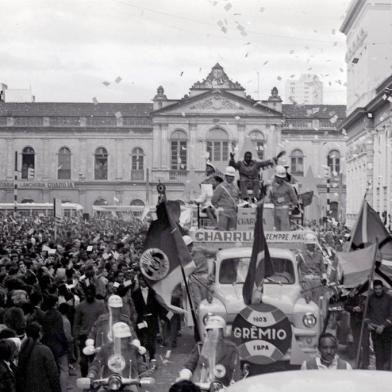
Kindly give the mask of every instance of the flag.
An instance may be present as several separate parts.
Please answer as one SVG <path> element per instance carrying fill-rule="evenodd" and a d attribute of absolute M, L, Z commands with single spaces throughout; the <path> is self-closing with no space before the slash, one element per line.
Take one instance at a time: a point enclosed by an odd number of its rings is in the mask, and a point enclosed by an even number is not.
<path fill-rule="evenodd" d="M 144 245 L 144 250 L 139 261 L 140 269 L 149 286 L 154 290 L 161 301 L 168 309 L 180 310 L 171 304 L 171 298 L 172 292 L 176 285 L 182 281 L 183 277 L 181 268 L 193 260 L 184 242 L 178 225 L 173 217 L 173 213 L 174 209 L 168 208 L 166 200 L 157 205 L 157 213 L 158 219 L 151 223 L 148 231 Z"/>
<path fill-rule="evenodd" d="M 392 238 L 385 227 L 381 219 L 375 210 L 370 206 L 366 200 L 364 200 L 356 223 L 353 228 L 349 249 L 352 250 L 363 248 L 369 244 L 375 243 L 377 239 L 379 245 L 378 246 L 382 259 L 388 260 L 392 260 Z"/>
<path fill-rule="evenodd" d="M 255 291 L 261 289 L 264 278 L 273 275 L 273 267 L 268 248 L 264 233 L 263 222 L 263 203 L 261 203 L 257 206 L 256 215 L 256 219 L 254 231 L 254 238 L 251 257 L 249 267 L 243 288 L 243 295 L 245 304 L 253 304 Z"/>
<path fill-rule="evenodd" d="M 55 198 L 54 201 L 53 206 L 54 204 L 54 215 L 55 223 L 59 224 L 62 222 L 63 218 L 63 213 L 61 199 L 59 199 Z"/>
<path fill-rule="evenodd" d="M 355 287 L 364 283 L 368 280 L 375 262 L 377 247 L 376 243 L 366 247 L 366 248 L 353 251 L 349 252 L 337 252 L 337 256 L 340 264 L 343 270 L 344 282 L 343 287 Z"/>
<path fill-rule="evenodd" d="M 313 191 L 310 191 L 303 193 L 299 195 L 300 199 L 302 200 L 303 206 L 304 207 L 309 206 L 312 202 L 313 197 L 314 193 Z"/>

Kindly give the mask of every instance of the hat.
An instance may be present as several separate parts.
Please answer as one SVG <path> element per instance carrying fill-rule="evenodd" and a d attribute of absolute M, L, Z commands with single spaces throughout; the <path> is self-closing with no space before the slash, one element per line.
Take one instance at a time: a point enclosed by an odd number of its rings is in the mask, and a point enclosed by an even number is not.
<path fill-rule="evenodd" d="M 229 167 L 226 167 L 225 171 L 225 175 L 227 176 L 231 176 L 234 177 L 235 175 L 235 168 L 231 166 L 227 166 Z"/>
<path fill-rule="evenodd" d="M 117 295 L 111 295 L 108 299 L 108 306 L 112 308 L 120 308 L 123 306 L 123 302 L 121 297 Z"/>
<path fill-rule="evenodd" d="M 286 178 L 287 172 L 286 174 L 286 169 L 281 165 L 277 165 L 275 171 L 275 176 L 281 178 Z"/>
<path fill-rule="evenodd" d="M 113 325 L 112 329 L 114 338 L 123 338 L 130 337 L 132 336 L 130 328 L 125 322 L 118 322 L 114 324 Z"/>
<path fill-rule="evenodd" d="M 189 235 L 185 235 L 182 237 L 186 246 L 187 246 L 193 243 L 193 240 Z"/>
<path fill-rule="evenodd" d="M 215 166 L 209 161 L 207 161 L 206 164 L 206 166 L 209 166 L 215 170 Z"/>
<path fill-rule="evenodd" d="M 221 328 L 224 329 L 226 325 L 226 323 L 224 319 L 220 316 L 216 315 L 212 315 L 208 317 L 206 322 L 205 329 L 217 329 Z"/>

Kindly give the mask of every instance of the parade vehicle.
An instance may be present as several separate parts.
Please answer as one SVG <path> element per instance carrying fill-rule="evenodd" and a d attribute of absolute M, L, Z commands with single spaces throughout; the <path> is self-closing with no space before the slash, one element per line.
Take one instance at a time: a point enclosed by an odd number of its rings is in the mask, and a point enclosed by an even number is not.
<path fill-rule="evenodd" d="M 198 318 L 199 328 L 203 337 L 204 326 L 210 315 L 220 315 L 225 319 L 228 326 L 226 333 L 239 347 L 242 362 L 250 365 L 251 374 L 259 373 L 262 369 L 260 365 L 265 369 L 279 362 L 280 366 L 300 365 L 303 361 L 316 353 L 318 338 L 323 329 L 327 314 L 328 298 L 322 295 L 316 304 L 312 299 L 311 290 L 306 290 L 307 284 L 315 278 L 301 273 L 301 265 L 304 261 L 302 254 L 297 250 L 273 247 L 269 248 L 274 270 L 274 275 L 264 279 L 263 292 L 261 300 L 261 304 L 246 306 L 243 299 L 242 291 L 249 265 L 252 247 L 229 248 L 219 251 L 213 263 L 212 276 L 213 283 L 210 296 L 200 304 Z"/>
<path fill-rule="evenodd" d="M 54 208 L 53 203 L 15 203 L 0 203 L 0 214 L 5 216 L 13 214 L 16 211 L 18 215 L 25 216 L 54 216 Z M 65 217 L 73 218 L 77 217 L 81 217 L 83 213 L 83 206 L 77 203 L 70 203 L 66 202 L 61 204 L 64 218 Z"/>
<path fill-rule="evenodd" d="M 392 380 L 392 376 L 391 372 L 384 371 L 356 370 L 351 371 L 333 370 L 322 371 L 314 370 L 280 372 L 277 377 L 276 373 L 255 376 L 239 382 L 226 389 L 227 392 L 257 392 L 261 391 L 266 392 L 312 392 L 316 391 L 323 392 L 357 392 L 380 391 L 389 390 Z"/>

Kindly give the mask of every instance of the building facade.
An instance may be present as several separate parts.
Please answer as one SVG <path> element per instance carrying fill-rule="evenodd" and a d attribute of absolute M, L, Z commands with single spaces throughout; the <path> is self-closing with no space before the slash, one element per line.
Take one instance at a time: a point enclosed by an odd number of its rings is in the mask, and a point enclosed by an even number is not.
<path fill-rule="evenodd" d="M 392 129 L 392 55 L 392 0 L 378 1 L 357 0 L 352 2 L 340 31 L 347 35 L 347 51 L 346 55 L 347 69 L 347 118 L 341 125 L 341 131 L 347 135 L 347 224 L 352 225 L 355 221 L 365 195 L 367 199 L 383 218 L 385 224 L 391 224 L 392 220 L 390 214 L 392 203 L 392 151 L 391 147 Z"/>
<path fill-rule="evenodd" d="M 347 114 L 351 113 L 358 107 L 364 107 L 376 96 L 376 90 L 381 84 L 392 72 L 392 57 L 390 53 L 392 52 L 392 0 L 353 0 L 348 10 L 340 31 L 346 35 L 346 44 L 347 46 L 345 58 L 347 66 Z"/>
<path fill-rule="evenodd" d="M 298 80 L 286 80 L 285 86 L 286 102 L 301 104 L 323 104 L 323 84 L 317 75 L 313 74 L 302 74 Z"/>
<path fill-rule="evenodd" d="M 151 103 L 6 103 L 0 103 L 0 202 L 13 202 L 15 155 L 17 151 L 18 185 L 18 197 L 19 201 L 49 202 L 55 198 L 83 204 L 86 212 L 91 212 L 93 204 L 126 205 L 155 204 L 157 197 L 155 186 L 160 182 L 166 184 L 168 198 L 188 200 L 197 195 L 208 158 L 222 171 L 227 166 L 230 152 L 234 152 L 237 159 L 242 159 L 245 151 L 252 151 L 255 157 L 268 159 L 284 149 L 300 181 L 311 166 L 316 179 L 320 175 L 320 193 L 325 185 L 323 177 L 323 165 L 331 165 L 336 178 L 344 169 L 344 140 L 336 131 L 345 110 L 344 106 L 312 106 L 283 105 L 277 89 L 273 89 L 268 100 L 257 101 L 248 96 L 242 86 L 228 77 L 218 63 L 203 81 L 196 82 L 182 99 L 167 99 L 163 87 L 159 87 Z M 274 172 L 265 172 L 264 176 L 267 181 Z"/>

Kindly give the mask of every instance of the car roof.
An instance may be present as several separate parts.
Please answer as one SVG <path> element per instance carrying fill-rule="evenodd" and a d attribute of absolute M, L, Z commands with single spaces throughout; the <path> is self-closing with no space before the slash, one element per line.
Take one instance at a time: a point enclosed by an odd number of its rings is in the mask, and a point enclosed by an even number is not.
<path fill-rule="evenodd" d="M 234 258 L 243 257 L 250 257 L 252 252 L 252 247 L 233 247 L 231 248 L 227 248 L 219 251 L 216 258 L 220 259 Z M 299 252 L 297 251 L 284 248 L 280 248 L 268 247 L 271 256 L 277 258 L 291 258 Z"/>
<path fill-rule="evenodd" d="M 315 392 L 364 392 L 380 390 L 388 390 L 392 382 L 392 373 L 387 371 L 351 370 L 329 370 L 325 371 L 313 370 L 300 370 L 298 371 L 288 371 L 276 373 L 272 373 L 251 377 L 234 384 L 226 390 L 229 392 Z"/>

